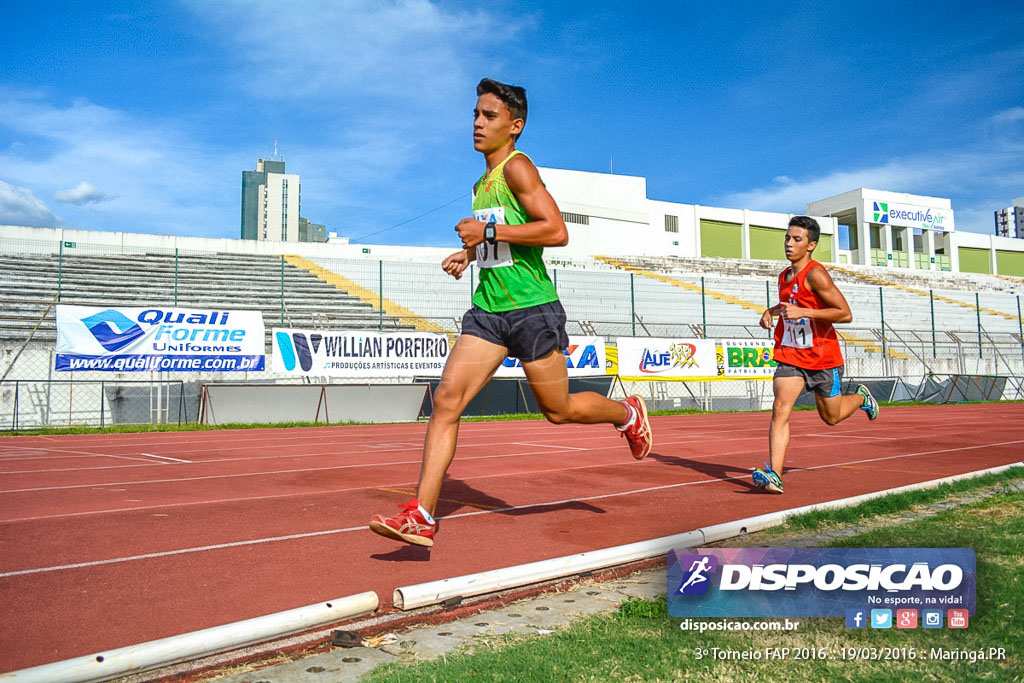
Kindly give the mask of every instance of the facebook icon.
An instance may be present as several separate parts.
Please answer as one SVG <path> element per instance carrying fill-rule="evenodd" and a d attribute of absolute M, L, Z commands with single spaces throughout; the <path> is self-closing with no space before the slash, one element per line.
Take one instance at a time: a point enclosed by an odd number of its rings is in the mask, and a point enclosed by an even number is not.
<path fill-rule="evenodd" d="M 865 628 L 867 619 L 866 616 L 866 610 L 862 609 L 846 609 L 846 628 Z"/>

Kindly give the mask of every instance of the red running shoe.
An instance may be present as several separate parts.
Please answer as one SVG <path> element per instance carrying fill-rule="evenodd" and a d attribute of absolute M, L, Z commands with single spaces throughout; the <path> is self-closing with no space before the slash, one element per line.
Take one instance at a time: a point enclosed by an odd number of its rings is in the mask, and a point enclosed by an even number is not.
<path fill-rule="evenodd" d="M 402 511 L 391 517 L 386 517 L 382 515 L 374 515 L 369 524 L 369 529 L 380 535 L 397 540 L 416 545 L 432 547 L 436 521 L 433 525 L 427 521 L 419 510 L 418 500 L 415 498 L 400 506 Z"/>
<path fill-rule="evenodd" d="M 645 401 L 635 394 L 625 399 L 624 403 L 631 407 L 635 412 L 634 422 L 628 427 L 620 430 L 622 434 L 628 441 L 633 457 L 638 460 L 645 458 L 651 451 L 653 444 L 653 437 Z"/>

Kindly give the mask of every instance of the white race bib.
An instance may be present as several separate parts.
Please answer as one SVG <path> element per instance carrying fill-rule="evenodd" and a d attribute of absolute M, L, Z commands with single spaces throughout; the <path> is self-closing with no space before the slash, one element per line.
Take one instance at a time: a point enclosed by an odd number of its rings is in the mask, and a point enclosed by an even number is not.
<path fill-rule="evenodd" d="M 811 327 L 810 319 L 806 318 L 795 320 L 783 319 L 784 329 L 784 334 L 781 342 L 783 346 L 800 349 L 806 349 L 813 347 L 813 331 Z"/>
<path fill-rule="evenodd" d="M 510 245 L 506 242 L 498 242 L 492 245 L 485 241 L 476 246 L 476 261 L 479 268 L 492 268 L 514 266 L 511 254 Z M 498 207 L 478 210 L 474 210 L 474 218 L 485 223 L 492 221 L 499 225 L 505 225 L 504 207 Z"/>

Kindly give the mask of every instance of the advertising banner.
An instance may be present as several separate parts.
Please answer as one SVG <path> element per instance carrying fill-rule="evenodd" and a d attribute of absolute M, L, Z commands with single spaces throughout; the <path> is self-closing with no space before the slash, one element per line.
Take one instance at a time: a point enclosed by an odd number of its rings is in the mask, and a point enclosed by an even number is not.
<path fill-rule="evenodd" d="M 255 311 L 202 310 L 198 309 L 121 307 L 113 308 L 67 305 L 57 305 L 56 371 L 162 372 L 263 371 L 265 362 L 265 330 L 261 312 Z"/>
<path fill-rule="evenodd" d="M 865 200 L 865 215 L 868 221 L 876 224 L 902 226 L 926 230 L 950 231 L 954 230 L 954 212 L 950 209 L 943 209 L 869 200 Z"/>
<path fill-rule="evenodd" d="M 602 376 L 606 374 L 606 357 L 604 340 L 600 337 L 576 336 L 569 335 L 569 346 L 564 350 L 569 377 L 593 376 Z M 513 357 L 507 357 L 494 376 L 501 378 L 521 378 L 525 376 L 520 361 Z"/>
<path fill-rule="evenodd" d="M 956 548 L 686 548 L 668 553 L 667 596 L 669 614 L 674 617 L 854 617 L 860 613 L 860 628 L 869 620 L 897 610 L 963 610 L 966 616 L 974 613 L 976 600 L 976 556 L 972 549 Z"/>
<path fill-rule="evenodd" d="M 384 332 L 350 331 L 338 332 L 275 328 L 272 331 L 272 367 L 275 372 L 303 376 L 336 376 L 354 378 L 373 378 L 407 376 L 440 377 L 449 352 L 449 341 L 447 335 L 421 332 Z"/>
<path fill-rule="evenodd" d="M 777 364 L 774 358 L 774 339 L 766 339 L 759 340 L 750 339 L 738 340 L 721 340 L 720 345 L 722 354 L 721 363 L 724 378 L 731 379 L 772 379 Z"/>
<path fill-rule="evenodd" d="M 622 337 L 617 339 L 618 373 L 622 379 L 633 380 L 669 379 L 676 380 L 704 380 L 718 376 L 718 367 L 716 361 L 716 343 L 712 340 L 694 339 L 644 338 Z"/>

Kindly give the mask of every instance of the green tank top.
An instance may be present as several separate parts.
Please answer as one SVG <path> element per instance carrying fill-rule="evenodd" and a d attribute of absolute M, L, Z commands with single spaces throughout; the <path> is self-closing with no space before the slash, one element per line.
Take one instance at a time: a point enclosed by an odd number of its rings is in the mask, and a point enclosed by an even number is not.
<path fill-rule="evenodd" d="M 559 300 L 542 258 L 543 248 L 499 242 L 494 246 L 484 242 L 476 247 L 477 264 L 479 268 L 479 283 L 473 297 L 473 304 L 488 312 L 501 312 L 535 306 Z M 504 166 L 513 156 L 524 153 L 515 150 L 488 174 L 484 174 L 474 187 L 472 208 L 476 219 L 486 222 L 493 219 L 497 224 L 516 225 L 528 223 L 531 219 L 509 187 L 503 173 Z"/>

